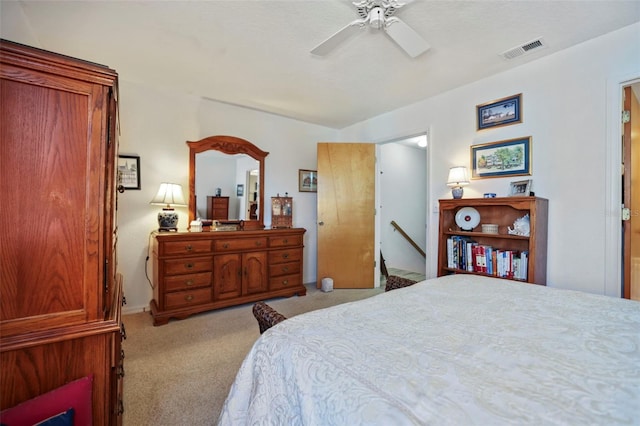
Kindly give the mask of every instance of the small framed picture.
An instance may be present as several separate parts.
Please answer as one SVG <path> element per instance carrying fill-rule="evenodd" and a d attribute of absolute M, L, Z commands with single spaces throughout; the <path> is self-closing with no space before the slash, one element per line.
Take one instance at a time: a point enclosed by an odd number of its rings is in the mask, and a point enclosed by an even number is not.
<path fill-rule="evenodd" d="M 237 184 L 237 189 L 236 194 L 239 198 L 240 197 L 244 195 L 244 185 L 242 184 Z"/>
<path fill-rule="evenodd" d="M 509 196 L 528 196 L 531 194 L 532 180 L 528 180 L 516 181 L 510 183 L 510 187 Z"/>
<path fill-rule="evenodd" d="M 124 155 L 119 155 L 117 168 L 118 178 L 118 185 L 120 185 L 126 190 L 141 190 L 140 167 L 140 156 Z"/>
<path fill-rule="evenodd" d="M 499 177 L 531 175 L 531 136 L 482 144 L 471 146 L 471 151 L 472 179 L 490 178 Z"/>
<path fill-rule="evenodd" d="M 522 122 L 522 109 L 521 107 L 522 93 L 512 96 L 496 100 L 476 106 L 477 114 L 477 131 L 490 128 L 515 124 Z"/>
<path fill-rule="evenodd" d="M 309 170 L 299 169 L 299 192 L 317 192 L 317 170 Z"/>

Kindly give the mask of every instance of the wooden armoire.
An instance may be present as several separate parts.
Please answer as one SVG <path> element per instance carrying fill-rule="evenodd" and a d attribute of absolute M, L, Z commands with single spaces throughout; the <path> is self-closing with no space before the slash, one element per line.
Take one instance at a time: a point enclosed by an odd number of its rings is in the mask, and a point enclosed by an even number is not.
<path fill-rule="evenodd" d="M 117 272 L 116 262 L 117 116 L 117 73 L 108 67 L 2 40 L 0 46 L 0 315 L 0 409 L 9 408 L 82 377 L 92 376 L 92 408 L 94 425 L 116 425 L 122 423 L 122 381 L 123 371 L 121 341 L 125 334 L 121 320 L 122 278 Z"/>

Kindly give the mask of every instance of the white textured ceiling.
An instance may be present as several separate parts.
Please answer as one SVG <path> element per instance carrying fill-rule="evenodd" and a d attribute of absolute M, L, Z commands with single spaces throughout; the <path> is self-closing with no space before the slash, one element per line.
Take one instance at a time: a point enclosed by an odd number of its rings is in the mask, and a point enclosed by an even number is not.
<path fill-rule="evenodd" d="M 1 13 L 23 13 L 41 48 L 105 64 L 117 70 L 121 79 L 180 91 L 204 98 L 240 105 L 338 129 L 522 64 L 628 25 L 640 20 L 640 1 L 549 1 L 444 1 L 416 0 L 395 13 L 429 42 L 432 50 L 412 60 L 383 33 L 366 28 L 324 58 L 309 54 L 312 48 L 358 16 L 351 2 L 339 0 L 167 1 L 21 1 L 9 8 L 3 0 Z M 548 47 L 509 61 L 502 58 L 500 53 L 542 36 Z"/>

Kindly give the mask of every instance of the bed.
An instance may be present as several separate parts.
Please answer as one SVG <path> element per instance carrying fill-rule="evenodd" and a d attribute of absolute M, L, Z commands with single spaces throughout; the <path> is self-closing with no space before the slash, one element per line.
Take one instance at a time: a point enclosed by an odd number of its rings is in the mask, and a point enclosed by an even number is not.
<path fill-rule="evenodd" d="M 242 364 L 219 417 L 219 425 L 261 424 L 266 425 L 470 425 L 530 424 L 535 425 L 640 425 L 640 302 L 472 275 L 452 275 L 425 281 L 366 299 L 292 317 L 266 331 L 256 342 Z"/>

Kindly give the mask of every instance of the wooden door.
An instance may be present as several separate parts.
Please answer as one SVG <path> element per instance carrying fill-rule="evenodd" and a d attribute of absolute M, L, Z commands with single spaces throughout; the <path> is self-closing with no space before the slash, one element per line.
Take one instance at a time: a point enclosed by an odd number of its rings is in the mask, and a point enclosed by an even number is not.
<path fill-rule="evenodd" d="M 317 190 L 318 231 L 317 287 L 321 287 L 321 280 L 326 277 L 332 278 L 334 288 L 374 288 L 375 260 L 374 240 L 375 222 L 375 145 L 363 143 L 318 143 L 317 154 L 318 185 Z"/>
<path fill-rule="evenodd" d="M 623 205 L 631 210 L 630 219 L 622 222 L 623 230 L 623 297 L 640 301 L 640 214 L 640 186 L 631 184 L 640 180 L 640 149 L 638 145 L 640 137 L 635 135 L 640 134 L 640 102 L 629 85 L 624 89 L 624 102 L 623 109 L 630 114 L 629 120 L 623 124 L 623 163 L 624 167 L 623 182 Z"/>
<path fill-rule="evenodd" d="M 50 63 L 47 53 L 22 51 L 22 47 L 2 45 L 0 77 L 0 195 L 3 201 L 0 253 L 2 260 L 1 276 L 0 325 L 2 337 L 100 320 L 107 304 L 103 289 L 113 288 L 113 272 L 106 271 L 116 258 L 111 257 L 111 229 L 107 229 L 111 212 L 104 191 L 111 189 L 105 179 L 110 179 L 108 155 L 115 155 L 114 148 L 107 148 L 108 108 L 111 103 L 107 82 L 114 85 L 115 75 L 98 76 L 98 69 L 84 70 L 82 64 L 55 56 Z M 31 63 L 30 55 L 38 56 Z M 104 80 L 105 86 L 94 81 Z"/>

